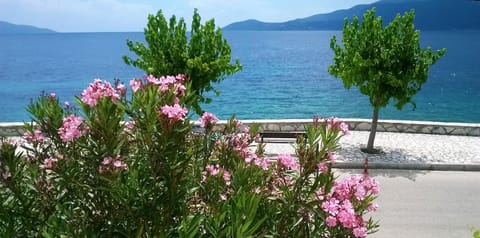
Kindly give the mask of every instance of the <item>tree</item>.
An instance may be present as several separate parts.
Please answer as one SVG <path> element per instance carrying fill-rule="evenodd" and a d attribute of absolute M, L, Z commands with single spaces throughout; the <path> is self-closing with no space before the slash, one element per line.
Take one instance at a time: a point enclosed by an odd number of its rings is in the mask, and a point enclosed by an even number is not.
<path fill-rule="evenodd" d="M 161 11 L 158 11 L 156 15 L 149 15 L 147 27 L 144 29 L 144 33 L 147 46 L 140 42 L 133 42 L 127 39 L 127 45 L 131 51 L 135 53 L 139 58 L 133 59 L 127 56 L 123 56 L 125 63 L 139 68 L 157 77 L 168 75 L 186 74 L 191 81 L 191 88 L 194 92 L 195 98 L 189 103 L 188 107 L 193 107 L 198 114 L 202 113 L 200 103 L 210 103 L 211 99 L 203 96 L 203 93 L 214 90 L 212 83 L 217 83 L 223 80 L 226 76 L 231 75 L 240 70 L 241 66 L 237 59 L 232 65 L 231 58 L 231 49 L 227 41 L 223 38 L 221 29 L 216 27 L 213 19 L 208 21 L 203 26 L 201 23 L 201 18 L 196 8 L 191 23 L 190 37 L 187 37 L 186 30 L 187 28 L 183 17 L 177 22 L 176 16 L 171 17 L 168 23 Z M 220 93 L 216 91 L 217 96 Z"/>
<path fill-rule="evenodd" d="M 393 99 L 397 109 L 401 110 L 405 104 L 412 104 L 414 109 L 416 105 L 412 98 L 427 80 L 429 67 L 445 54 L 446 48 L 433 52 L 430 46 L 422 50 L 419 43 L 419 31 L 414 29 L 414 22 L 415 14 L 413 9 L 402 16 L 399 13 L 389 25 L 383 26 L 381 17 L 375 17 L 375 7 L 364 14 L 362 22 L 355 15 L 351 23 L 345 18 L 343 32 L 342 45 L 338 44 L 335 35 L 331 39 L 330 47 L 334 52 L 334 63 L 328 69 L 329 73 L 336 77 L 341 78 L 346 89 L 356 86 L 362 94 L 369 96 L 373 111 L 372 124 L 367 146 L 363 151 L 370 153 L 379 152 L 373 148 L 376 132 L 379 110 L 387 105 Z"/>

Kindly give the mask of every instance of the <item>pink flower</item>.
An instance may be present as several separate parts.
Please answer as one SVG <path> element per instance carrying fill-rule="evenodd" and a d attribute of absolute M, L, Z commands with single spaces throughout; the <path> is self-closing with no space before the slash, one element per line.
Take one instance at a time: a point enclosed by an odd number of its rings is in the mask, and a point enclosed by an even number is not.
<path fill-rule="evenodd" d="M 229 182 L 231 179 L 231 175 L 229 171 L 225 170 L 224 169 L 223 174 L 222 176 L 225 182 Z"/>
<path fill-rule="evenodd" d="M 348 126 L 349 125 L 343 122 L 341 122 L 340 125 L 340 129 L 344 135 L 349 135 L 350 133 Z"/>
<path fill-rule="evenodd" d="M 135 121 L 131 120 L 127 122 L 126 127 L 130 130 L 132 130 L 133 129 L 135 125 Z"/>
<path fill-rule="evenodd" d="M 8 171 L 4 171 L 6 172 L 2 173 L 2 176 L 4 180 L 6 180 L 12 176 L 10 172 Z"/>
<path fill-rule="evenodd" d="M 182 74 L 178 74 L 175 78 L 177 82 L 182 83 L 186 81 L 186 75 Z"/>
<path fill-rule="evenodd" d="M 115 159 L 109 156 L 103 158 L 103 160 L 100 165 L 98 169 L 99 173 L 102 174 L 106 172 L 115 173 L 119 172 L 121 170 L 127 170 L 128 168 L 127 164 L 122 161 L 121 160 L 119 155 L 118 154 L 115 158 Z"/>
<path fill-rule="evenodd" d="M 279 154 L 277 158 L 278 164 L 282 166 L 287 169 L 298 170 L 299 168 L 299 164 L 294 158 L 287 154 Z"/>
<path fill-rule="evenodd" d="M 374 203 L 372 203 L 367 206 L 367 211 L 372 212 L 376 211 L 378 208 L 378 204 Z"/>
<path fill-rule="evenodd" d="M 329 214 L 333 216 L 337 215 L 338 211 L 339 213 L 340 208 L 339 201 L 335 198 L 333 197 L 328 200 L 324 201 L 321 206 L 323 210 L 324 211 Z"/>
<path fill-rule="evenodd" d="M 56 165 L 57 159 L 53 158 L 54 157 L 50 157 L 45 159 L 42 165 L 40 165 L 40 168 L 43 169 L 48 170 L 52 170 L 54 169 Z"/>
<path fill-rule="evenodd" d="M 334 155 L 333 152 L 329 151 L 328 150 L 327 155 L 328 161 L 329 159 L 332 165 L 335 164 L 336 160 Z"/>
<path fill-rule="evenodd" d="M 102 165 L 107 165 L 111 164 L 111 163 L 113 160 L 113 158 L 108 156 L 109 157 L 105 157 L 102 162 Z"/>
<path fill-rule="evenodd" d="M 222 201 L 226 201 L 227 199 L 227 195 L 223 194 L 222 195 L 221 193 L 220 198 Z"/>
<path fill-rule="evenodd" d="M 161 108 L 161 112 L 166 116 L 173 122 L 181 120 L 183 121 L 185 116 L 186 116 L 188 111 L 187 110 L 186 108 L 182 107 L 178 104 L 174 104 L 173 106 L 166 105 L 162 107 Z"/>
<path fill-rule="evenodd" d="M 219 165 L 217 164 L 218 165 L 213 166 L 215 165 L 208 165 L 207 164 L 206 169 L 211 176 L 216 176 L 219 172 Z"/>
<path fill-rule="evenodd" d="M 349 135 L 350 133 L 348 128 L 348 124 L 345 123 L 339 119 L 334 117 L 331 117 L 331 118 L 327 120 L 327 129 L 334 130 L 343 131 L 341 132 L 345 135 Z"/>
<path fill-rule="evenodd" d="M 254 164 L 260 167 L 264 170 L 268 170 L 270 164 L 270 160 L 269 162 L 268 158 L 263 157 L 261 158 L 256 157 L 254 160 Z"/>
<path fill-rule="evenodd" d="M 89 127 L 83 126 L 82 127 L 83 119 L 84 118 L 78 117 L 74 116 L 76 115 L 71 114 L 71 115 L 63 119 L 63 123 L 61 128 L 58 129 L 58 133 L 63 142 L 70 142 L 82 136 L 87 132 L 88 128 Z"/>
<path fill-rule="evenodd" d="M 332 216 L 328 216 L 326 219 L 326 223 L 328 227 L 335 227 L 337 224 L 337 220 L 336 218 Z"/>
<path fill-rule="evenodd" d="M 337 198 L 341 200 L 345 200 L 349 198 L 350 196 L 350 187 L 347 180 L 343 180 L 343 181 L 334 183 L 334 194 Z"/>
<path fill-rule="evenodd" d="M 324 192 L 325 194 L 324 189 L 324 187 L 322 187 L 317 191 L 315 193 L 315 199 L 318 201 L 323 201 L 325 199 Z"/>
<path fill-rule="evenodd" d="M 244 159 L 247 164 L 250 164 L 251 162 L 256 160 L 257 159 L 257 155 L 253 154 L 255 155 L 250 155 L 246 157 L 244 158 L 246 159 Z"/>
<path fill-rule="evenodd" d="M 186 87 L 183 84 L 179 83 L 175 83 L 174 85 L 174 89 L 175 95 L 181 96 L 185 96 Z"/>
<path fill-rule="evenodd" d="M 117 85 L 116 87 L 117 93 L 118 91 L 121 95 L 125 95 L 127 90 L 127 89 L 123 83 L 121 83 Z"/>
<path fill-rule="evenodd" d="M 324 162 L 322 162 L 317 165 L 319 170 L 321 174 L 326 174 L 328 171 L 328 167 L 326 163 Z"/>
<path fill-rule="evenodd" d="M 208 112 L 204 112 L 201 118 L 198 119 L 202 128 L 205 128 L 213 126 L 218 122 L 218 118 L 213 114 Z"/>
<path fill-rule="evenodd" d="M 54 93 L 50 93 L 49 97 L 49 101 L 51 102 L 55 102 L 56 100 L 56 94 Z"/>
<path fill-rule="evenodd" d="M 122 162 L 119 158 L 118 156 L 116 160 L 115 160 L 113 164 L 114 168 L 125 170 L 127 169 L 127 167 L 126 163 Z"/>
<path fill-rule="evenodd" d="M 142 86 L 142 81 L 139 79 L 132 79 L 129 84 L 132 89 L 133 92 L 137 92 Z"/>
<path fill-rule="evenodd" d="M 353 229 L 353 233 L 355 237 L 359 237 L 361 238 L 366 237 L 367 233 L 367 228 L 362 226 L 363 227 L 358 227 Z"/>
<path fill-rule="evenodd" d="M 354 226 L 355 222 L 355 214 L 353 213 L 351 213 L 346 210 L 340 210 L 337 216 L 338 221 L 342 224 L 343 227 L 347 228 L 351 228 Z"/>
<path fill-rule="evenodd" d="M 367 195 L 367 193 L 364 187 L 362 186 L 358 186 L 357 185 L 356 190 L 354 194 L 356 198 L 358 201 L 362 201 L 364 200 L 366 195 Z"/>
<path fill-rule="evenodd" d="M 147 75 L 144 77 L 146 81 L 150 84 L 159 85 L 161 82 L 161 80 L 157 78 L 150 74 L 151 75 Z"/>
<path fill-rule="evenodd" d="M 37 129 L 35 129 L 33 133 L 33 136 L 31 132 L 27 131 L 24 134 L 24 139 L 28 141 L 26 142 L 43 142 L 45 138 L 42 133 L 41 130 Z"/>
<path fill-rule="evenodd" d="M 365 188 L 367 190 L 372 191 L 370 192 L 374 195 L 377 195 L 379 192 L 379 185 L 378 181 L 374 179 L 367 176 L 364 176 L 363 179 L 362 184 Z"/>
<path fill-rule="evenodd" d="M 176 78 L 173 76 L 163 76 L 159 78 L 156 84 L 159 85 L 159 91 L 162 92 L 167 92 L 171 87 L 172 86 L 176 83 Z"/>
<path fill-rule="evenodd" d="M 82 102 L 83 102 L 91 107 L 95 107 L 98 103 L 98 100 L 105 97 L 110 97 L 111 100 L 114 104 L 120 97 L 119 92 L 116 88 L 115 90 L 110 83 L 105 81 L 103 82 L 99 79 L 94 79 L 96 80 L 92 83 L 82 92 L 81 97 Z"/>

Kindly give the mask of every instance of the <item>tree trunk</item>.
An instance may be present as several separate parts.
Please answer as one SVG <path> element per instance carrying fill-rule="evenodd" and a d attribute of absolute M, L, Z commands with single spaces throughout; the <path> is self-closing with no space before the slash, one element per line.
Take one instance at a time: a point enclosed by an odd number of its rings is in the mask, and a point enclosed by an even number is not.
<path fill-rule="evenodd" d="M 374 142 L 377 129 L 378 120 L 379 114 L 379 108 L 374 108 L 373 113 L 373 114 L 370 133 L 366 150 L 369 153 L 375 153 L 376 150 L 374 148 Z"/>

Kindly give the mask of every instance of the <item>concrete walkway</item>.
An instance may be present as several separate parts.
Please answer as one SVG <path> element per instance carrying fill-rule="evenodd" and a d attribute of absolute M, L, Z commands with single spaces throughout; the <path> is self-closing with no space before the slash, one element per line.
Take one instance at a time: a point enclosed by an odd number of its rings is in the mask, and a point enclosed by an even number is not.
<path fill-rule="evenodd" d="M 411 237 L 432 238 L 473 238 L 471 228 L 480 229 L 480 205 L 478 201 L 480 173 L 476 172 L 456 171 L 433 171 L 411 170 L 386 170 L 376 169 L 370 170 L 369 175 L 376 179 L 380 185 L 380 195 L 374 200 L 379 206 L 378 211 L 366 214 L 366 218 L 371 217 L 380 224 L 378 232 L 366 237 L 370 238 L 407 238 Z M 341 177 L 362 173 L 362 170 L 354 170 L 342 169 L 334 172 Z"/>
<path fill-rule="evenodd" d="M 350 131 L 351 134 L 340 139 L 341 149 L 335 153 L 337 162 L 335 167 L 352 169 L 363 168 L 365 158 L 368 157 L 369 169 L 395 169 L 418 170 L 436 170 L 459 171 L 480 171 L 480 137 L 474 136 L 461 136 L 445 135 L 402 133 L 388 132 L 377 132 L 375 143 L 375 148 L 382 148 L 383 154 L 374 155 L 366 154 L 360 151 L 360 147 L 365 147 L 369 135 L 369 131 Z M 275 140 L 266 140 L 266 152 L 267 156 L 274 157 L 279 154 L 295 154 L 293 145 L 295 141 L 294 139 Z M 20 137 L 10 137 L 16 139 L 20 139 Z"/>
<path fill-rule="evenodd" d="M 444 170 L 457 170 L 480 171 L 480 137 L 467 136 L 438 135 L 383 132 L 378 132 L 375 141 L 375 147 L 381 148 L 384 153 L 377 155 L 371 155 L 361 152 L 360 148 L 365 146 L 368 139 L 369 132 L 363 131 L 351 131 L 350 135 L 344 137 L 340 139 L 341 150 L 337 152 L 337 167 L 342 168 L 363 168 L 364 158 L 368 157 L 369 164 L 369 168 L 394 169 Z M 266 143 L 266 154 L 272 156 L 283 153 L 294 154 L 293 141 L 291 140 L 280 143 Z"/>

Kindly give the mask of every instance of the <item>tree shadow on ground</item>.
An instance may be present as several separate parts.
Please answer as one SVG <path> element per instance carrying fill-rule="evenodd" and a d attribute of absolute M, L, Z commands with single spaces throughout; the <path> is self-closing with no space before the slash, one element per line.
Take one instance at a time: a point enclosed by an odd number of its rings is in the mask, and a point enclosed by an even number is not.
<path fill-rule="evenodd" d="M 337 159 L 339 163 L 345 163 L 346 166 L 339 166 L 340 169 L 348 173 L 363 173 L 365 166 L 365 161 L 368 157 L 368 171 L 371 176 L 381 176 L 393 178 L 394 177 L 403 177 L 413 181 L 415 181 L 418 176 L 424 175 L 430 172 L 429 168 L 428 157 L 425 155 L 420 154 L 416 155 L 407 150 L 399 148 L 380 148 L 383 152 L 379 154 L 369 154 L 361 152 L 359 145 L 353 146 L 347 146 L 342 147 L 337 153 Z"/>
<path fill-rule="evenodd" d="M 397 178 L 399 177 L 414 181 L 420 176 L 426 175 L 426 174 L 430 173 L 430 170 L 412 170 L 390 169 L 370 169 L 369 168 L 368 173 L 370 177 L 378 177 Z M 340 172 L 340 173 L 355 174 L 363 174 L 364 170 L 362 169 L 352 169 L 342 168 L 336 170 Z"/>

